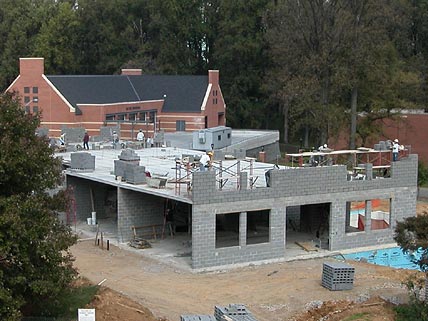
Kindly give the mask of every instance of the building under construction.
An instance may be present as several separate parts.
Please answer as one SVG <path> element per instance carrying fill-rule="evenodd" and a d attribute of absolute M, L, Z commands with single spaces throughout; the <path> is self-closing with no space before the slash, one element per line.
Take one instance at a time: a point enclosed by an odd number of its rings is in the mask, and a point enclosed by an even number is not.
<path fill-rule="evenodd" d="M 197 160 L 204 153 L 175 147 L 161 147 L 132 150 L 110 150 L 104 149 L 62 154 L 69 167 L 66 171 L 67 186 L 72 188 L 75 206 L 68 213 L 68 221 L 87 221 L 93 211 L 102 230 L 102 222 L 109 222 L 114 235 L 122 244 L 137 238 L 165 240 L 188 245 L 191 268 L 195 269 L 208 268 L 234 264 L 283 259 L 289 250 L 288 245 L 297 243 L 307 250 L 314 248 L 327 251 L 333 251 L 392 243 L 396 222 L 416 213 L 418 155 L 406 155 L 396 162 L 389 162 L 389 151 L 348 151 L 347 161 L 351 160 L 351 165 L 338 165 L 333 153 L 293 154 L 298 160 L 295 167 L 288 167 L 259 162 L 236 149 L 232 152 L 219 151 L 215 156 L 209 171 L 200 171 Z M 316 156 L 320 161 L 317 166 L 312 166 L 307 160 Z M 370 156 L 380 157 L 378 161 Z"/>

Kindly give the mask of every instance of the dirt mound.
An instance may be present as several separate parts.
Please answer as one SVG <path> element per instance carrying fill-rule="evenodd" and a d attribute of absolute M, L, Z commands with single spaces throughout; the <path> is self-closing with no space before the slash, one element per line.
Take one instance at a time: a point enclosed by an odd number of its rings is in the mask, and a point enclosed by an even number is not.
<path fill-rule="evenodd" d="M 292 321 L 317 321 L 322 320 L 335 321 L 348 320 L 359 321 L 357 320 L 366 321 L 395 321 L 395 312 L 394 312 L 391 304 L 379 298 L 373 298 L 363 303 L 358 303 L 347 301 L 327 301 L 323 303 L 318 307 L 315 307 L 293 318 Z"/>
<path fill-rule="evenodd" d="M 119 293 L 108 288 L 102 287 L 87 308 L 96 308 L 96 317 L 97 321 L 121 321 L 125 320 L 130 321 L 165 321 L 167 320 L 154 317 L 150 310 L 144 307 L 127 297 Z"/>

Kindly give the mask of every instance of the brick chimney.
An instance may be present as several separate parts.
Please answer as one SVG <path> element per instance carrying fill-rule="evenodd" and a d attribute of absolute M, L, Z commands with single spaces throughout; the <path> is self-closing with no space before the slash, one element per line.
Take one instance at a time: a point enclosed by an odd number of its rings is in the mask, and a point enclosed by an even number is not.
<path fill-rule="evenodd" d="M 121 75 L 142 75 L 142 69 L 122 69 L 121 71 Z"/>
<path fill-rule="evenodd" d="M 208 83 L 214 85 L 218 85 L 219 83 L 219 70 L 209 70 L 208 73 Z"/>
<path fill-rule="evenodd" d="M 36 75 L 40 75 L 44 74 L 44 58 L 21 58 L 19 59 L 20 63 L 20 74 L 22 75 L 29 74 Z"/>

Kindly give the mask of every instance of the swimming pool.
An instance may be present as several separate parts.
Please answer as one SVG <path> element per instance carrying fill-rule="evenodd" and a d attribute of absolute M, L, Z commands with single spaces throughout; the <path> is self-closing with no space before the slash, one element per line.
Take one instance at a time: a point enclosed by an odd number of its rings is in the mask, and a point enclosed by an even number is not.
<path fill-rule="evenodd" d="M 415 270 L 419 270 L 418 266 L 411 261 L 411 257 L 419 258 L 421 253 L 418 251 L 412 254 L 404 254 L 400 247 L 395 247 L 391 248 L 369 251 L 361 252 L 342 255 L 347 260 L 362 261 L 378 265 L 387 266 L 397 268 L 402 268 Z"/>

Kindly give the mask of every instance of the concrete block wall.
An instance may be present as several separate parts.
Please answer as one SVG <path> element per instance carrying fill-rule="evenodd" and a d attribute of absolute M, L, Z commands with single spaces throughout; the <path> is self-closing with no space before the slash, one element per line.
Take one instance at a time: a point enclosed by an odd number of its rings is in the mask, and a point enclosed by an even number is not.
<path fill-rule="evenodd" d="M 138 226 L 158 224 L 163 224 L 164 202 L 163 198 L 118 187 L 118 238 L 120 242 L 126 242 L 132 239 L 133 237 L 131 226 Z"/>
<path fill-rule="evenodd" d="M 91 189 L 92 189 L 94 205 L 95 210 L 97 213 L 97 218 L 105 218 L 105 198 L 106 200 L 108 186 L 100 183 L 90 181 L 73 176 L 67 175 L 66 180 L 67 188 L 72 187 L 75 200 L 76 204 L 76 215 L 77 219 L 82 221 L 86 221 L 86 218 L 91 217 L 92 209 L 91 193 Z"/>
<path fill-rule="evenodd" d="M 391 178 L 357 181 L 347 181 L 347 172 L 345 166 L 336 166 L 305 168 L 297 168 L 273 171 L 271 177 L 271 187 L 264 187 L 250 190 L 243 187 L 239 190 L 217 190 L 215 183 L 215 172 L 194 172 L 192 196 L 193 203 L 192 216 L 192 267 L 199 268 L 284 257 L 285 248 L 286 212 L 288 207 L 324 203 L 330 203 L 329 244 L 330 251 L 392 242 L 393 232 L 396 220 L 415 215 L 417 190 L 417 156 L 412 154 L 409 158 L 391 164 Z M 215 249 L 215 215 L 269 209 L 271 214 L 270 243 L 250 245 L 240 244 L 240 246 Z M 369 230 L 357 233 L 345 233 L 346 203 L 355 200 L 368 201 L 374 199 L 391 199 L 391 228 L 380 230 Z M 243 234 L 243 227 L 241 222 L 240 230 Z M 244 236 L 240 235 L 240 241 Z"/>
<path fill-rule="evenodd" d="M 300 212 L 301 214 L 300 206 L 288 206 L 286 209 L 287 222 L 286 222 L 288 230 L 289 228 L 290 230 L 291 226 L 288 226 L 289 222 L 289 220 L 291 220 L 296 228 L 299 230 L 300 226 Z"/>

